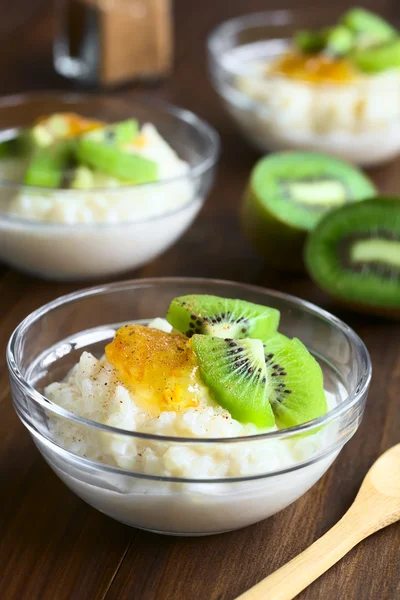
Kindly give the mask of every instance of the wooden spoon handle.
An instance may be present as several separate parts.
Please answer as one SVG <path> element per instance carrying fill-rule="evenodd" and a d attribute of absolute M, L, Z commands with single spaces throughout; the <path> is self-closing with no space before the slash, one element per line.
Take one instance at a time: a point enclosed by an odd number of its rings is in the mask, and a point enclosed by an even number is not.
<path fill-rule="evenodd" d="M 357 525 L 347 512 L 342 519 L 330 530 L 303 552 L 249 590 L 237 598 L 237 600 L 291 600 L 304 589 L 337 562 L 367 535 Z"/>

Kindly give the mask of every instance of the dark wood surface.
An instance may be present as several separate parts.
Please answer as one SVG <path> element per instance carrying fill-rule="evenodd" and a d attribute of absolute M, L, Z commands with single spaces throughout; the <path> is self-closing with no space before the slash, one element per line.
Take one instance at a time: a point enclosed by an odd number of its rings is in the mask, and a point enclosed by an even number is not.
<path fill-rule="evenodd" d="M 321 305 L 347 321 L 360 334 L 370 350 L 375 371 L 363 424 L 325 476 L 300 500 L 276 516 L 244 530 L 208 538 L 183 539 L 153 535 L 123 526 L 93 510 L 70 492 L 47 467 L 12 410 L 4 352 L 9 335 L 22 318 L 38 306 L 81 285 L 45 283 L 0 266 L 0 342 L 3 356 L 0 365 L 0 597 L 6 600 L 187 600 L 231 600 L 307 547 L 337 521 L 350 504 L 371 462 L 400 439 L 400 325 L 340 310 L 305 277 L 295 277 L 269 272 L 240 234 L 238 214 L 241 193 L 256 155 L 245 145 L 221 107 L 207 80 L 204 44 L 208 31 L 228 17 L 254 10 L 281 6 L 280 0 L 177 0 L 175 5 L 176 21 L 176 57 L 174 74 L 165 84 L 147 91 L 200 114 L 219 130 L 222 138 L 222 153 L 217 183 L 197 221 L 178 244 L 161 257 L 128 277 L 175 275 L 205 276 L 245 281 L 290 292 Z M 51 61 L 52 17 L 51 2 L 27 0 L 3 0 L 0 39 L 0 94 L 40 89 L 73 88 L 53 72 Z M 299 596 L 305 600 L 393 600 L 400 597 L 400 530 L 397 524 L 370 537 Z M 371 173 L 384 192 L 400 192 L 400 160 Z M 393 17 L 400 17 L 399 1 L 385 2 L 362 2 L 385 11 Z M 292 0 L 284 5 L 310 5 L 309 1 Z M 127 90 L 135 95 L 136 87 Z"/>

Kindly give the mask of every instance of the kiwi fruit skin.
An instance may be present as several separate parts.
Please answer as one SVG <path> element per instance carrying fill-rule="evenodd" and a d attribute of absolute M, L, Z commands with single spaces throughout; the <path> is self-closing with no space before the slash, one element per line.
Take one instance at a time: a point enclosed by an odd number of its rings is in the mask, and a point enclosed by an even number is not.
<path fill-rule="evenodd" d="M 392 197 L 377 197 L 366 201 L 358 205 L 348 205 L 335 210 L 326 215 L 310 235 L 305 248 L 305 261 L 309 275 L 317 285 L 344 307 L 363 313 L 398 319 L 400 315 L 400 269 L 398 276 L 388 280 L 383 276 L 347 270 L 340 262 L 339 243 L 348 236 L 383 230 L 395 233 L 390 236 L 400 242 L 400 198 Z"/>
<path fill-rule="evenodd" d="M 200 376 L 209 389 L 211 394 L 219 405 L 228 410 L 234 419 L 244 423 L 252 423 L 262 428 L 272 428 L 275 424 L 275 419 L 267 394 L 268 388 L 266 364 L 264 357 L 264 350 L 262 340 L 252 339 L 233 340 L 229 338 L 225 339 L 196 334 L 192 337 L 191 344 L 199 363 Z"/>
<path fill-rule="evenodd" d="M 243 234 L 258 252 L 263 256 L 265 263 L 275 269 L 298 273 L 304 272 L 304 265 L 302 257 L 303 248 L 307 233 L 279 221 L 265 209 L 258 195 L 254 193 L 249 185 L 245 191 L 241 211 L 241 222 Z"/>
<path fill-rule="evenodd" d="M 171 325 L 189 338 L 196 334 L 206 335 L 216 337 L 241 339 L 242 338 L 268 339 L 276 334 L 279 324 L 280 314 L 278 310 L 241 300 L 230 299 L 209 295 L 194 295 L 181 296 L 173 299 L 168 310 L 166 318 Z"/>
<path fill-rule="evenodd" d="M 241 222 L 244 235 L 254 247 L 263 257 L 266 264 L 273 268 L 293 272 L 304 272 L 303 251 L 305 241 L 310 227 L 301 226 L 282 218 L 271 210 L 269 205 L 256 190 L 256 178 L 261 176 L 263 169 L 272 170 L 268 177 L 273 176 L 274 163 L 279 164 L 280 159 L 290 161 L 294 167 L 311 164 L 319 163 L 320 174 L 339 180 L 339 174 L 344 178 L 347 172 L 355 182 L 351 185 L 360 187 L 360 193 L 356 194 L 354 188 L 352 201 L 361 201 L 376 194 L 376 189 L 372 182 L 359 170 L 345 162 L 319 153 L 311 152 L 282 152 L 266 156 L 257 162 L 251 173 L 250 181 L 245 190 L 241 210 Z M 338 172 L 336 178 L 334 170 Z"/>

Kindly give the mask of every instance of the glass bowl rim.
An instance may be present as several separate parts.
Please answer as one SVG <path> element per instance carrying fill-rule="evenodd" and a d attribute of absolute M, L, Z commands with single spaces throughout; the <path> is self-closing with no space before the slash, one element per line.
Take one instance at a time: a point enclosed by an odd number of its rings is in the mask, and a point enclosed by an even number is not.
<path fill-rule="evenodd" d="M 38 308 L 23 319 L 10 336 L 6 352 L 6 360 L 10 376 L 34 404 L 57 416 L 72 422 L 104 432 L 126 436 L 132 438 L 146 439 L 158 442 L 172 442 L 178 444 L 192 443 L 201 444 L 223 444 L 272 439 L 282 439 L 318 428 L 345 414 L 362 399 L 369 386 L 372 375 L 372 366 L 368 351 L 363 341 L 348 325 L 330 313 L 312 303 L 289 294 L 245 283 L 209 278 L 172 277 L 133 279 L 85 288 L 59 297 Z M 166 436 L 122 429 L 79 416 L 49 401 L 26 380 L 18 367 L 14 350 L 19 339 L 33 323 L 37 321 L 50 311 L 70 302 L 112 291 L 122 291 L 129 289 L 184 283 L 200 285 L 210 283 L 229 287 L 239 286 L 246 290 L 264 294 L 289 302 L 321 318 L 341 331 L 355 348 L 365 367 L 354 387 L 343 401 L 324 415 L 300 425 L 280 430 L 266 432 L 248 436 L 205 438 Z"/>
<path fill-rule="evenodd" d="M 220 46 L 222 40 L 227 39 L 230 35 L 256 27 L 268 26 L 272 29 L 285 25 L 290 25 L 297 16 L 306 17 L 308 13 L 313 15 L 317 13 L 329 19 L 330 14 L 334 19 L 345 12 L 336 9 L 322 10 L 318 7 L 307 6 L 304 10 L 296 9 L 275 9 L 248 13 L 231 18 L 222 22 L 213 28 L 207 38 L 207 49 L 209 54 L 222 70 L 227 71 L 222 63 L 221 58 L 223 51 Z M 288 81 L 303 87 L 313 89 L 318 89 L 318 91 L 340 90 L 348 91 L 358 87 L 358 81 L 340 84 L 311 82 L 299 79 L 291 79 L 278 74 L 265 77 L 265 81 Z M 229 86 L 238 98 L 245 99 L 246 103 L 257 109 L 265 110 L 265 106 L 262 102 L 252 99 L 248 94 L 237 88 L 230 85 Z M 370 75 L 378 78 L 388 71 L 384 71 Z M 370 79 L 369 73 L 365 73 L 365 78 Z M 239 47 L 237 44 L 233 44 L 232 49 Z"/>
<path fill-rule="evenodd" d="M 92 94 L 83 92 L 70 92 L 51 90 L 0 96 L 0 111 L 4 108 L 26 104 L 33 100 L 56 100 L 67 102 L 84 102 L 93 99 L 103 99 L 107 101 L 122 99 L 129 101 L 132 105 L 157 110 L 194 128 L 208 144 L 209 152 L 204 156 L 199 164 L 193 167 L 189 165 L 189 170 L 186 174 L 173 177 L 155 182 L 133 186 L 125 186 L 118 188 L 105 188 L 99 187 L 87 191 L 95 193 L 102 193 L 123 194 L 144 189 L 161 188 L 165 185 L 182 181 L 191 180 L 202 177 L 217 166 L 221 148 L 220 137 L 217 131 L 205 120 L 192 111 L 152 97 L 130 98 L 129 93 L 114 95 L 100 92 Z M 91 223 L 74 223 L 52 222 L 16 217 L 0 211 L 0 224 L 6 224 L 35 229 L 39 228 L 69 230 L 86 230 L 114 228 L 124 226 L 132 226 L 159 220 L 179 213 L 198 201 L 195 195 L 191 201 L 177 208 L 146 218 L 134 221 L 124 221 L 112 223 L 95 222 Z M 8 181 L 0 177 L 0 189 L 8 189 L 25 192 L 49 194 L 53 189 L 36 186 L 30 186 Z M 86 190 L 56 189 L 57 194 L 62 194 L 67 197 L 73 195 L 81 195 Z"/>

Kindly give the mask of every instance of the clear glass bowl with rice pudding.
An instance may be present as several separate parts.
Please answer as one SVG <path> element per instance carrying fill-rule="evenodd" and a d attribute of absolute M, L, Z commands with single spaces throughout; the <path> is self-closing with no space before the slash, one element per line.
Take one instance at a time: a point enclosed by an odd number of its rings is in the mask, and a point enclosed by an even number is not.
<path fill-rule="evenodd" d="M 166 278 L 122 282 L 84 290 L 57 299 L 29 315 L 12 334 L 7 351 L 7 357 L 14 407 L 44 459 L 64 483 L 86 502 L 114 519 L 138 528 L 172 535 L 206 535 L 237 529 L 265 519 L 297 500 L 322 477 L 361 422 L 371 377 L 370 359 L 363 342 L 349 327 L 332 315 L 309 303 L 291 296 L 245 284 L 205 279 Z M 178 419 L 176 414 L 163 413 L 147 427 L 128 427 L 134 420 L 130 399 L 120 396 L 113 408 L 96 386 L 108 382 L 99 376 L 80 380 L 79 387 L 93 410 L 108 410 L 107 417 L 101 422 L 68 410 L 64 402 L 56 403 L 43 392 L 64 379 L 86 350 L 99 359 L 103 354 L 105 345 L 113 339 L 116 329 L 126 323 L 148 324 L 152 319 L 164 315 L 172 298 L 186 294 L 211 294 L 254 302 L 280 310 L 282 333 L 301 338 L 322 368 L 328 411 L 323 416 L 296 427 L 263 432 L 254 427 L 247 430 L 226 415 L 209 417 L 208 411 Z M 86 360 L 84 369 L 92 369 Z"/>
<path fill-rule="evenodd" d="M 226 109 L 248 141 L 261 152 L 300 149 L 324 152 L 363 166 L 376 165 L 392 159 L 400 153 L 400 66 L 368 72 L 359 71 L 348 58 L 341 59 L 330 54 L 302 54 L 293 50 L 295 37 L 319 31 L 329 31 L 342 15 L 336 11 L 331 13 L 321 6 L 302 11 L 290 10 L 264 12 L 246 15 L 224 22 L 212 32 L 208 40 L 209 67 L 211 80 Z M 396 41 L 395 56 L 398 63 L 399 45 Z"/>
<path fill-rule="evenodd" d="M 7 150 L 0 152 L 0 259 L 11 266 L 42 277 L 61 280 L 94 278 L 113 275 L 142 266 L 167 249 L 187 230 L 202 206 L 213 183 L 219 152 L 218 134 L 205 122 L 189 111 L 158 102 L 138 101 L 128 95 L 117 96 L 50 93 L 37 93 L 0 99 L 0 147 L 7 149 L 27 131 L 45 117 L 67 115 L 75 121 L 79 119 L 96 120 L 105 124 L 135 120 L 139 128 L 135 152 L 157 164 L 158 175 L 155 181 L 133 185 L 99 173 L 88 184 L 92 171 L 85 166 L 69 167 L 63 173 L 63 183 L 57 188 L 25 184 L 30 157 L 7 155 Z M 74 177 L 79 184 L 70 184 Z"/>

